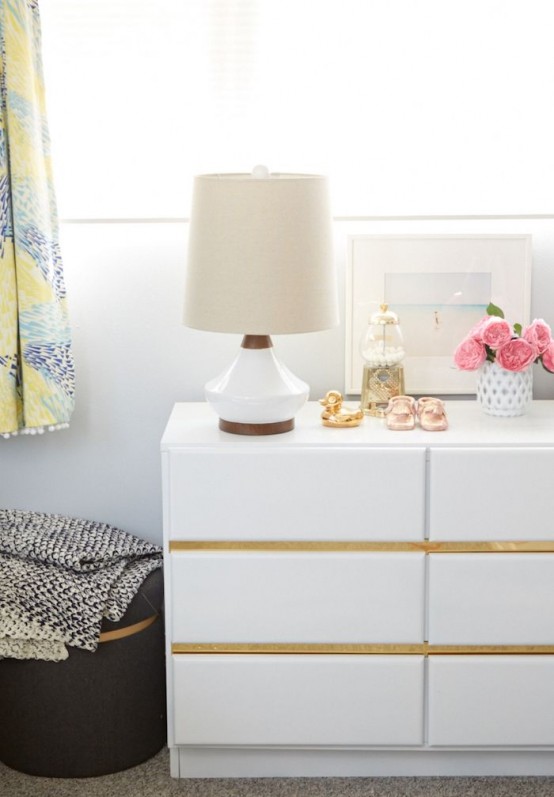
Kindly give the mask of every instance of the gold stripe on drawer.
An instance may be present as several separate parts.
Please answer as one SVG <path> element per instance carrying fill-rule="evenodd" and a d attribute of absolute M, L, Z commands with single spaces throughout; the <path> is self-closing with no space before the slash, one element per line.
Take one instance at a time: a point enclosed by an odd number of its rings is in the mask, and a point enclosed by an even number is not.
<path fill-rule="evenodd" d="M 447 655 L 554 655 L 554 645 L 432 645 L 425 642 L 416 644 L 360 643 L 353 644 L 299 643 L 173 643 L 171 647 L 172 654 L 289 654 L 382 655 L 418 655 L 422 656 Z"/>
<path fill-rule="evenodd" d="M 424 542 L 385 542 L 377 541 L 373 542 L 355 541 L 295 541 L 291 540 L 261 541 L 179 541 L 170 541 L 169 548 L 171 552 L 180 551 L 231 551 L 306 552 L 344 552 L 389 551 L 393 552 L 422 551 Z"/>
<path fill-rule="evenodd" d="M 296 541 L 292 540 L 254 541 L 244 541 L 230 540 L 218 541 L 174 540 L 169 543 L 169 552 L 188 551 L 246 551 L 291 552 L 386 552 L 462 553 L 523 553 L 530 552 L 547 553 L 554 552 L 554 541 L 491 541 L 457 542 L 425 541 L 407 542 L 366 541 Z"/>
<path fill-rule="evenodd" d="M 531 553 L 547 553 L 554 552 L 554 541 L 485 541 L 463 542 L 436 542 L 426 541 L 424 544 L 426 552 L 431 553 Z"/>
<path fill-rule="evenodd" d="M 458 654 L 471 655 L 541 655 L 554 654 L 554 645 L 428 645 L 427 655 L 454 655 Z"/>
<path fill-rule="evenodd" d="M 172 654 L 187 654 L 203 653 L 226 654 L 234 653 L 253 654 L 386 654 L 412 655 L 417 654 L 422 655 L 424 651 L 424 644 L 370 644 L 282 643 L 216 643 L 212 644 L 182 643 L 173 643 L 172 648 Z"/>

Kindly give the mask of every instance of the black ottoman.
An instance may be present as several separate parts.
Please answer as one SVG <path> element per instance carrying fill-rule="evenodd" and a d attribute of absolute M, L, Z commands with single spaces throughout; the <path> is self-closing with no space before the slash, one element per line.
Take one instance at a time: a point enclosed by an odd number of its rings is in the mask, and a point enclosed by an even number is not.
<path fill-rule="evenodd" d="M 69 658 L 62 662 L 4 659 L 0 660 L 0 761 L 12 768 L 31 775 L 66 778 L 99 776 L 123 770 L 143 762 L 158 752 L 166 743 L 166 715 L 162 569 L 157 569 L 146 578 L 122 620 L 116 623 L 103 622 L 101 642 L 95 653 L 69 647 Z"/>

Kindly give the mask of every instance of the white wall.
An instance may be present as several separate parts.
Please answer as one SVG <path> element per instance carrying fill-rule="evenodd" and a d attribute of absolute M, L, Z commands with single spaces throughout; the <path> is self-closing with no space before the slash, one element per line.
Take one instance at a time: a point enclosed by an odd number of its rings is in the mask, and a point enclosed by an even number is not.
<path fill-rule="evenodd" d="M 203 383 L 227 365 L 240 342 L 240 336 L 195 332 L 180 325 L 186 242 L 185 223 L 65 223 L 61 231 L 74 336 L 77 377 L 77 406 L 70 429 L 45 435 L 17 437 L 0 441 L 0 506 L 74 515 L 109 522 L 155 542 L 162 539 L 159 441 L 174 401 L 202 400 Z M 554 322 L 554 220 L 424 221 L 394 221 L 336 222 L 337 262 L 342 290 L 347 234 L 369 232 L 526 232 L 534 235 L 534 253 L 532 314 Z M 344 322 L 335 331 L 275 337 L 275 344 L 291 369 L 310 383 L 314 399 L 332 387 L 342 389 L 344 382 Z M 554 399 L 554 379 L 535 367 L 535 396 Z"/>

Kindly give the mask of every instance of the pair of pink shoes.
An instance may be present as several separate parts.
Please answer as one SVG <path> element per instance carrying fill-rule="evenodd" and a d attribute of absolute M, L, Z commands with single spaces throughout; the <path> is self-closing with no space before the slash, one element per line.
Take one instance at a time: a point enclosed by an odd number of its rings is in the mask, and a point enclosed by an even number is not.
<path fill-rule="evenodd" d="M 440 399 L 432 397 L 423 397 L 416 401 L 413 397 L 402 395 L 391 398 L 385 411 L 386 423 L 389 430 L 411 430 L 415 428 L 417 418 L 422 429 L 429 431 L 444 431 L 449 427 L 444 404 Z"/>

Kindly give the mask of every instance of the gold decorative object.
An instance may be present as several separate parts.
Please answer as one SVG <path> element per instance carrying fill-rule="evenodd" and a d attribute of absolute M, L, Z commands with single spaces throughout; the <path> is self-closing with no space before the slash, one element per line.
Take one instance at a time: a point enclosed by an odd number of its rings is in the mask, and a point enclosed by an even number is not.
<path fill-rule="evenodd" d="M 341 393 L 335 390 L 331 390 L 326 393 L 326 396 L 318 401 L 325 408 L 321 415 L 323 425 L 328 427 L 343 428 L 359 426 L 364 418 L 364 414 L 362 410 L 342 409 L 343 398 Z"/>
<path fill-rule="evenodd" d="M 362 381 L 361 408 L 365 414 L 382 417 L 390 399 L 405 393 L 403 366 L 400 364 L 405 355 L 402 335 L 397 315 L 388 309 L 388 305 L 384 303 L 380 306 L 380 311 L 372 315 L 368 326 L 360 342 L 360 352 L 365 362 Z"/>

